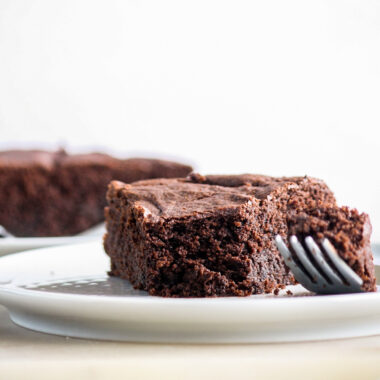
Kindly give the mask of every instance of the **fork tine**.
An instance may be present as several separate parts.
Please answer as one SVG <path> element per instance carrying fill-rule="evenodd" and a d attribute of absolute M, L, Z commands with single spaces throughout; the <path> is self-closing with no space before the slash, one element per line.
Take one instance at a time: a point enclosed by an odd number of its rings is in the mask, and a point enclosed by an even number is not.
<path fill-rule="evenodd" d="M 301 244 L 295 235 L 294 235 L 290 237 L 290 243 L 296 254 L 298 258 L 305 268 L 308 273 L 309 273 L 311 277 L 314 282 L 318 282 L 321 286 L 328 286 L 328 284 L 326 280 L 316 269 L 307 256 L 306 252 Z"/>
<path fill-rule="evenodd" d="M 323 256 L 322 252 L 319 247 L 316 243 L 311 236 L 309 236 L 305 238 L 305 242 L 309 250 L 313 255 L 313 256 L 319 265 L 321 269 L 326 275 L 332 283 L 334 285 L 344 285 L 344 284 L 340 277 L 332 270 L 329 264 L 328 264 Z"/>
<path fill-rule="evenodd" d="M 328 239 L 326 237 L 322 242 L 322 246 L 329 257 L 334 264 L 336 268 L 339 272 L 347 281 L 350 285 L 357 286 L 361 286 L 363 283 L 363 281 L 338 255 L 335 249 Z"/>
<path fill-rule="evenodd" d="M 303 272 L 303 271 L 294 261 L 291 253 L 284 242 L 281 236 L 277 235 L 275 238 L 275 242 L 278 249 L 283 257 L 286 264 L 289 268 L 297 281 L 302 284 L 310 288 L 314 288 L 314 285 L 307 274 Z"/>

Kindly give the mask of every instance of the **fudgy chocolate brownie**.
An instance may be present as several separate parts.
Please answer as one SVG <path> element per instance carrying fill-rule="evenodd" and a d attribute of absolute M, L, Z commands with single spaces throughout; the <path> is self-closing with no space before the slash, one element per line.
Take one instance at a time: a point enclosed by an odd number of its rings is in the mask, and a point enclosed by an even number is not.
<path fill-rule="evenodd" d="M 308 177 L 276 178 L 258 175 L 222 176 L 202 176 L 194 174 L 186 179 L 160 179 L 138 182 L 128 185 L 115 181 L 110 184 L 107 196 L 106 221 L 107 231 L 104 241 L 105 249 L 111 259 L 111 275 L 127 279 L 137 288 L 147 290 L 150 294 L 171 297 L 242 296 L 267 292 L 295 282 L 273 242 L 277 233 L 286 238 L 292 233 L 301 237 L 309 234 L 317 238 L 327 236 L 335 246 L 339 253 L 364 280 L 363 290 L 375 290 L 374 267 L 369 243 L 370 227 L 368 216 L 337 206 L 333 194 L 322 181 Z"/>
<path fill-rule="evenodd" d="M 177 163 L 159 160 L 143 159 L 132 159 L 120 160 L 107 155 L 98 153 L 77 155 L 69 155 L 64 151 L 53 152 L 39 151 L 15 151 L 0 152 L 0 223 L 11 233 L 17 236 L 53 236 L 72 235 L 80 232 L 104 220 L 105 195 L 108 183 L 114 179 L 129 182 L 143 179 L 167 177 L 184 177 L 191 171 L 191 167 Z"/>

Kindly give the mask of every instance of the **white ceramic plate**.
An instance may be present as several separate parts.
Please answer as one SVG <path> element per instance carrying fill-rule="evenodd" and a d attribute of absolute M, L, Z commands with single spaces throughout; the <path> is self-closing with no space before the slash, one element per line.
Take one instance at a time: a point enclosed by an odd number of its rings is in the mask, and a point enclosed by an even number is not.
<path fill-rule="evenodd" d="M 380 334 L 380 293 L 373 293 L 327 296 L 312 296 L 300 286 L 290 288 L 296 296 L 289 296 L 284 292 L 279 296 L 261 295 L 244 298 L 184 299 L 169 299 L 148 296 L 146 292 L 134 290 L 127 281 L 107 277 L 106 272 L 110 266 L 100 242 L 67 246 L 41 249 L 7 256 L 0 259 L 0 302 L 9 309 L 12 320 L 20 326 L 43 332 L 74 337 L 134 341 L 157 342 L 237 343 L 294 341 L 344 338 Z"/>
<path fill-rule="evenodd" d="M 47 247 L 64 245 L 75 244 L 97 240 L 105 233 L 105 225 L 103 223 L 74 236 L 56 237 L 22 237 L 0 238 L 0 256 L 3 256 L 12 253 L 28 250 Z"/>

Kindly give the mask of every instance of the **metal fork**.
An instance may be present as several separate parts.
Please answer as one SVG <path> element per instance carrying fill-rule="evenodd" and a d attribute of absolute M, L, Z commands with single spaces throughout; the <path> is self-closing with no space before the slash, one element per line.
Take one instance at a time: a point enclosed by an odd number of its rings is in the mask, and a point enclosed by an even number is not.
<path fill-rule="evenodd" d="M 291 236 L 289 240 L 290 246 L 298 260 L 302 264 L 303 268 L 294 260 L 291 252 L 279 234 L 275 239 L 276 245 L 284 259 L 286 264 L 289 268 L 297 281 L 307 289 L 315 293 L 324 294 L 354 293 L 363 292 L 361 288 L 363 281 L 339 256 L 335 249 L 326 237 L 321 244 L 322 250 L 311 236 L 306 237 L 304 242 L 305 246 L 302 245 L 295 235 Z M 335 267 L 335 271 L 332 267 L 326 260 L 323 251 Z M 306 249 L 317 264 L 316 266 L 308 256 Z"/>

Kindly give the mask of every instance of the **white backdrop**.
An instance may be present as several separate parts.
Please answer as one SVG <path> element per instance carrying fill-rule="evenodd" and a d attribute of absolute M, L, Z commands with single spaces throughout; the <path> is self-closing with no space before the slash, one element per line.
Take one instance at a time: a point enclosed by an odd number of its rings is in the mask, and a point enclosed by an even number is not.
<path fill-rule="evenodd" d="M 340 202 L 370 213 L 374 226 L 374 240 L 380 240 L 380 177 L 378 168 L 380 113 L 380 1 L 371 0 L 338 1 L 334 0 L 305 1 L 204 0 L 74 0 L 68 1 L 0 0 L 0 148 L 35 146 L 54 147 L 64 145 L 72 151 L 103 149 L 121 154 L 178 157 L 193 164 L 203 173 L 230 173 L 253 172 L 277 175 L 311 175 L 323 178 L 335 192 Z"/>

